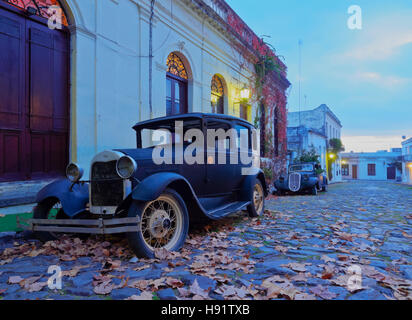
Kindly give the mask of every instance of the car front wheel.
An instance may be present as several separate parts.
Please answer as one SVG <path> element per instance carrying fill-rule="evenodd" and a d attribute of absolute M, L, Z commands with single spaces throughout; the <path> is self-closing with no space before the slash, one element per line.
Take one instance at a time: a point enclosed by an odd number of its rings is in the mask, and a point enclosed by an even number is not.
<path fill-rule="evenodd" d="M 254 187 L 252 194 L 252 199 L 251 203 L 247 208 L 250 217 L 257 217 L 263 215 L 265 202 L 265 196 L 262 184 L 259 179 L 256 179 Z"/>
<path fill-rule="evenodd" d="M 189 223 L 189 218 L 187 209 L 184 201 L 178 193 L 172 189 L 166 189 L 164 193 L 154 201 L 138 205 L 136 210 L 129 210 L 129 217 L 137 216 L 141 217 L 137 232 L 131 232 L 127 234 L 130 247 L 138 257 L 150 258 L 154 258 L 156 249 L 164 248 L 170 251 L 176 251 L 182 248 L 185 242 L 188 233 Z"/>
<path fill-rule="evenodd" d="M 54 198 L 44 200 L 43 202 L 37 204 L 33 211 L 33 219 L 67 219 L 67 217 L 63 210 L 62 206 L 59 200 Z M 58 234 L 51 232 L 38 231 L 33 234 L 42 242 L 52 241 L 58 239 Z"/>

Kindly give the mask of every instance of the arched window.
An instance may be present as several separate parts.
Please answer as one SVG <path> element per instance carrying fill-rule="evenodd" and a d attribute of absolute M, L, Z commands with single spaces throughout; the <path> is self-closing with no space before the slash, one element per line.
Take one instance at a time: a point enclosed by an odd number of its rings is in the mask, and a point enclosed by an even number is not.
<path fill-rule="evenodd" d="M 167 59 L 167 65 L 166 86 L 167 90 L 166 95 L 166 113 L 169 117 L 169 115 L 183 114 L 188 112 L 188 75 L 187 70 L 183 62 L 178 55 L 174 53 L 170 53 Z"/>
<path fill-rule="evenodd" d="M 223 84 L 221 78 L 216 75 L 214 75 L 212 79 L 211 86 L 211 101 L 212 113 L 215 113 L 224 114 L 224 89 Z"/>
<path fill-rule="evenodd" d="M 68 25 L 67 19 L 61 6 L 58 0 L 4 0 L 13 6 L 26 11 L 29 10 L 34 14 L 41 17 L 48 19 L 54 14 L 48 9 L 52 6 L 56 6 L 60 8 L 61 18 L 61 23 L 66 26 Z"/>

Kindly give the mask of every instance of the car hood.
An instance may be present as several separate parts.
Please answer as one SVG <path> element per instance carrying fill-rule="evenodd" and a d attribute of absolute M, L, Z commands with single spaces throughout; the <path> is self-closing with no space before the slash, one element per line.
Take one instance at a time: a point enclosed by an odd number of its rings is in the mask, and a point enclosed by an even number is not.
<path fill-rule="evenodd" d="M 149 149 L 122 149 L 114 150 L 124 154 L 131 157 L 132 158 L 136 161 L 143 160 L 152 160 L 152 156 L 153 150 L 152 148 L 147 148 Z"/>

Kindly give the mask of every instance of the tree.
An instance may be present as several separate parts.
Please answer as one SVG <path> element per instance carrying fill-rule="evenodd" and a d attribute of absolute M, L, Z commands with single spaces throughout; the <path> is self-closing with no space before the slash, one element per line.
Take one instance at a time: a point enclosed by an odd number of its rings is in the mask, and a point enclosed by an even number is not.
<path fill-rule="evenodd" d="M 319 159 L 320 157 L 320 155 L 318 155 L 316 150 L 313 145 L 312 147 L 311 145 L 311 149 L 307 151 L 303 151 L 299 157 L 295 159 L 295 162 L 302 163 L 313 162 L 320 163 Z"/>
<path fill-rule="evenodd" d="M 341 140 L 337 138 L 334 138 L 329 140 L 329 152 L 334 154 L 336 155 L 340 153 L 345 151 L 345 147 L 344 147 L 342 142 Z"/>

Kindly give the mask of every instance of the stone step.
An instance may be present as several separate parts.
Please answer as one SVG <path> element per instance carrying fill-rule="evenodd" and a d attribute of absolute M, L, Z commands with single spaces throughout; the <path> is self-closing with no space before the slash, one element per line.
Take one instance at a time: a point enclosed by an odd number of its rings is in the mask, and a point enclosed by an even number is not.
<path fill-rule="evenodd" d="M 50 183 L 56 179 L 47 179 L 45 180 L 34 180 L 28 181 L 8 182 L 4 182 L 0 183 L 0 208 L 23 205 L 28 204 L 34 203 L 37 193 L 45 186 Z"/>

